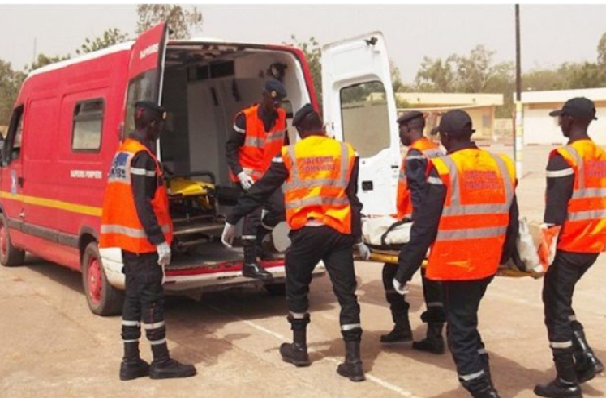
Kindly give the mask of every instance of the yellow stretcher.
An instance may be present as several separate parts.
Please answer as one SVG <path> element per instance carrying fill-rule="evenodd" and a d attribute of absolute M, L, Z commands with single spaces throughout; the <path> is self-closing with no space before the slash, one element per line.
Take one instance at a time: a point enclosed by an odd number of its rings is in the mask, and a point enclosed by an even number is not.
<path fill-rule="evenodd" d="M 369 261 L 385 263 L 398 264 L 398 252 L 394 250 L 382 250 L 370 247 L 371 252 L 371 256 Z M 497 275 L 501 276 L 514 277 L 524 277 L 528 276 L 537 279 L 541 278 L 544 274 L 532 271 L 523 271 L 512 269 L 498 269 Z M 423 263 L 424 268 L 427 264 L 426 259 Z"/>

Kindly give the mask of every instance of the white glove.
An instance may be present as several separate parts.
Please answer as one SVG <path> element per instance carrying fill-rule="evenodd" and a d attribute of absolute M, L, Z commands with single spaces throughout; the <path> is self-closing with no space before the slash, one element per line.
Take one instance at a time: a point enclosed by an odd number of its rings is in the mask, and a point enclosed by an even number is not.
<path fill-rule="evenodd" d="M 362 242 L 360 242 L 355 245 L 359 255 L 363 260 L 369 260 L 371 255 L 371 253 L 367 245 L 366 245 Z"/>
<path fill-rule="evenodd" d="M 164 242 L 156 246 L 156 248 L 158 255 L 158 264 L 161 266 L 163 274 L 162 281 L 163 285 L 165 281 L 165 267 L 170 263 L 171 257 L 171 252 L 170 245 Z"/>
<path fill-rule="evenodd" d="M 221 240 L 222 244 L 226 246 L 231 248 L 232 246 L 236 231 L 236 230 L 235 226 L 230 224 L 231 223 L 226 223 L 223 231 L 221 236 Z"/>
<path fill-rule="evenodd" d="M 244 190 L 249 190 L 252 186 L 254 183 L 253 179 L 247 174 L 243 171 L 238 174 L 238 178 L 240 182 L 240 183 Z"/>
<path fill-rule="evenodd" d="M 408 287 L 406 282 L 402 283 L 395 279 L 393 279 L 393 286 L 396 292 L 400 294 L 401 295 L 405 295 L 410 292 L 409 291 Z"/>

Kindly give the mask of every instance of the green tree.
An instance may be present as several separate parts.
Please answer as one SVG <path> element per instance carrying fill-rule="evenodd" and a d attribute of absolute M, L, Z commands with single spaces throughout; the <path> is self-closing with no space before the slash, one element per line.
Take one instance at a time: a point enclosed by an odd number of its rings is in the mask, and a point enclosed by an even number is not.
<path fill-rule="evenodd" d="M 568 84 L 566 88 L 573 89 L 600 87 L 606 86 L 606 75 L 604 72 L 604 67 L 595 63 L 586 62 L 582 63 L 565 63 L 558 69 L 559 73 L 566 77 Z"/>
<path fill-rule="evenodd" d="M 557 90 L 561 90 L 567 88 L 569 83 L 565 75 L 560 70 L 554 69 L 535 69 L 527 72 L 522 75 L 522 87 L 523 91 L 534 91 Z"/>
<path fill-rule="evenodd" d="M 313 81 L 317 99 L 321 108 L 322 100 L 322 88 L 321 65 L 320 58 L 321 60 L 321 54 L 320 45 L 315 37 L 311 37 L 306 41 L 300 41 L 293 35 L 291 35 L 291 43 L 284 43 L 300 49 L 304 53 Z"/>
<path fill-rule="evenodd" d="M 110 28 L 105 31 L 101 36 L 96 38 L 92 40 L 88 38 L 86 38 L 84 43 L 79 48 L 75 50 L 76 54 L 80 55 L 91 52 L 97 51 L 111 46 L 120 43 L 127 41 L 129 39 L 127 34 L 123 33 L 117 28 Z"/>
<path fill-rule="evenodd" d="M 142 33 L 155 25 L 161 21 L 165 21 L 168 25 L 171 31 L 171 37 L 175 39 L 188 39 L 191 35 L 191 30 L 201 28 L 203 23 L 203 17 L 201 12 L 194 6 L 187 9 L 179 5 L 171 4 L 138 4 L 136 11 L 138 15 L 137 29 L 137 33 Z"/>
<path fill-rule="evenodd" d="M 606 33 L 604 33 L 601 37 L 600 41 L 599 41 L 597 49 L 598 53 L 598 63 L 603 66 L 606 66 Z"/>
<path fill-rule="evenodd" d="M 20 87 L 25 78 L 25 73 L 18 71 L 14 71 L 10 63 L 0 60 L 0 93 L 3 93 L 0 97 L 0 126 L 7 126 L 10 120 L 13 106 L 19 92 Z"/>
<path fill-rule="evenodd" d="M 42 53 L 37 55 L 36 61 L 33 64 L 29 65 L 25 68 L 28 73 L 32 71 L 47 65 L 59 62 L 65 60 L 72 59 L 70 54 L 63 56 L 48 56 Z"/>
<path fill-rule="evenodd" d="M 457 90 L 456 61 L 456 56 L 450 56 L 444 60 L 440 58 L 435 59 L 425 56 L 417 73 L 415 80 L 416 87 L 419 91 L 436 92 L 453 92 Z"/>

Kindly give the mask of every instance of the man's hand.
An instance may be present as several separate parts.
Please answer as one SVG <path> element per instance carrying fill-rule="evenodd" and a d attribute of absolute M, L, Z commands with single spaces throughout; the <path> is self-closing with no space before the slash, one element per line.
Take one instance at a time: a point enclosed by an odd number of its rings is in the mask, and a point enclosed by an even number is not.
<path fill-rule="evenodd" d="M 371 256 L 371 253 L 367 245 L 366 245 L 362 242 L 358 242 L 355 246 L 358 253 L 360 257 L 364 260 L 369 260 Z"/>
<path fill-rule="evenodd" d="M 395 291 L 399 294 L 404 296 L 405 295 L 409 293 L 409 290 L 406 282 L 400 282 L 396 279 L 394 277 L 393 282 L 393 286 Z"/>
<path fill-rule="evenodd" d="M 236 230 L 235 226 L 228 223 L 226 223 L 223 231 L 221 237 L 221 242 L 226 246 L 231 248 L 232 246 L 236 231 Z"/>
<path fill-rule="evenodd" d="M 553 261 L 556 253 L 558 236 L 561 229 L 560 226 L 551 225 L 547 224 L 542 224 L 540 228 L 541 228 L 541 243 L 539 244 L 538 253 L 540 263 L 543 267 L 546 271 L 550 265 Z"/>
<path fill-rule="evenodd" d="M 243 171 L 238 174 L 238 178 L 243 189 L 247 191 L 251 188 L 254 183 L 253 179 L 247 174 Z"/>
<path fill-rule="evenodd" d="M 161 284 L 164 284 L 165 280 L 165 267 L 170 263 L 171 257 L 171 252 L 170 245 L 164 242 L 156 246 L 157 254 L 158 252 L 158 264 L 161 266 L 163 275 Z"/>

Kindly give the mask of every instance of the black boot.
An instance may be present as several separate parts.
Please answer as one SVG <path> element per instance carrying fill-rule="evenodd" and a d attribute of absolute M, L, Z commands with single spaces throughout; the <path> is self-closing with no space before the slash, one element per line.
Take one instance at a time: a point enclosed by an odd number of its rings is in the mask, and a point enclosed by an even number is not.
<path fill-rule="evenodd" d="M 152 345 L 152 350 L 154 355 L 154 359 L 150 367 L 149 372 L 150 378 L 155 379 L 180 378 L 196 376 L 196 368 L 192 365 L 183 364 L 171 358 L 165 343 L 158 345 Z"/>
<path fill-rule="evenodd" d="M 271 251 L 267 247 L 268 243 L 265 241 L 265 237 L 273 230 L 265 228 L 263 225 L 260 225 L 257 230 L 256 241 L 256 248 L 257 256 L 260 260 L 265 261 L 272 259 L 272 255 Z"/>
<path fill-rule="evenodd" d="M 571 325 L 573 329 L 573 342 L 575 350 L 574 354 L 575 364 L 575 369 L 579 383 L 583 383 L 592 380 L 596 374 L 603 372 L 604 366 L 600 360 L 597 357 L 589 345 L 584 332 L 582 326 L 579 322 L 573 321 Z"/>
<path fill-rule="evenodd" d="M 444 325 L 443 323 L 429 323 L 426 338 L 421 341 L 413 343 L 412 348 L 416 350 L 428 352 L 434 354 L 445 354 L 445 342 L 442 336 L 442 332 Z"/>
<path fill-rule="evenodd" d="M 359 382 L 365 380 L 363 369 L 363 364 L 360 355 L 360 341 L 345 341 L 346 353 L 344 362 L 338 365 L 337 370 L 338 374 L 342 376 L 350 379 L 350 381 Z"/>
<path fill-rule="evenodd" d="M 494 385 L 491 374 L 489 362 L 489 356 L 485 351 L 483 348 L 481 353 L 480 351 L 480 358 L 482 362 L 486 376 L 490 385 L 494 387 Z"/>
<path fill-rule="evenodd" d="M 139 342 L 131 342 L 127 343 L 124 343 L 124 356 L 121 363 L 119 376 L 121 381 L 127 381 L 142 377 L 148 376 L 149 372 L 149 364 L 140 358 L 139 346 Z"/>
<path fill-rule="evenodd" d="M 403 314 L 405 315 L 398 316 L 393 328 L 389 333 L 380 336 L 380 342 L 386 344 L 403 343 L 412 341 L 413 337 L 409 320 L 408 313 Z"/>
<path fill-rule="evenodd" d="M 311 362 L 308 356 L 307 349 L 306 328 L 302 330 L 293 330 L 293 343 L 283 343 L 280 348 L 280 351 L 283 361 L 290 363 L 298 367 L 302 367 L 311 365 Z"/>
<path fill-rule="evenodd" d="M 557 374 L 556 379 L 546 384 L 540 384 L 535 386 L 534 391 L 536 395 L 546 397 L 561 398 L 565 397 L 582 398 L 582 391 L 578 382 L 575 370 L 573 355 L 567 351 L 563 352 L 565 350 L 554 350 L 554 361 L 556 366 Z"/>
<path fill-rule="evenodd" d="M 243 240 L 244 262 L 242 270 L 243 276 L 252 278 L 257 279 L 263 281 L 269 281 L 273 279 L 273 275 L 269 272 L 265 270 L 261 264 L 259 264 L 256 258 L 257 254 L 256 243 L 254 240 Z"/>

